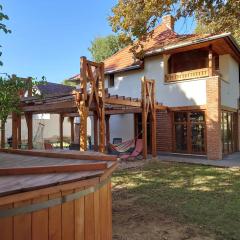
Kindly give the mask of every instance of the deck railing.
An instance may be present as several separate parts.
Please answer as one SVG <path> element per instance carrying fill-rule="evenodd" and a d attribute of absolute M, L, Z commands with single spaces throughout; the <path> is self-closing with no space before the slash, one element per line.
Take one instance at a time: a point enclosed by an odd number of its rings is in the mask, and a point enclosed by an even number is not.
<path fill-rule="evenodd" d="M 174 73 L 170 74 L 166 74 L 165 77 L 165 81 L 168 82 L 184 80 L 198 78 L 208 77 L 209 75 L 209 68 L 201 68 L 203 69 L 199 69 L 187 71 Z"/>

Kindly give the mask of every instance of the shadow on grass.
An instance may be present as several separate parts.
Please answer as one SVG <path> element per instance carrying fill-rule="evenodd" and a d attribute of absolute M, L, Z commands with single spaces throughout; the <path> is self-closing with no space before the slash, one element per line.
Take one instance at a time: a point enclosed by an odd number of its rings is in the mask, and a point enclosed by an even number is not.
<path fill-rule="evenodd" d="M 176 217 L 178 221 L 196 224 L 216 234 L 219 239 L 240 239 L 240 169 L 229 169 L 217 168 L 206 166 L 170 163 L 150 163 L 140 169 L 130 170 L 124 170 L 116 172 L 113 177 L 113 184 L 116 191 L 127 191 L 137 197 L 135 203 L 141 207 L 147 206 L 155 209 L 165 214 Z"/>

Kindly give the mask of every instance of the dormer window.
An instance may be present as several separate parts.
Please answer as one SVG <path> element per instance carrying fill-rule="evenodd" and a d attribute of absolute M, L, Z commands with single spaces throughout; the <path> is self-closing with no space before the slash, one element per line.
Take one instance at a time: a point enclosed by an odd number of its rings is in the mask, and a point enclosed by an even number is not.
<path fill-rule="evenodd" d="M 111 88 L 115 86 L 114 74 L 110 74 L 109 76 L 108 83 L 108 87 Z"/>

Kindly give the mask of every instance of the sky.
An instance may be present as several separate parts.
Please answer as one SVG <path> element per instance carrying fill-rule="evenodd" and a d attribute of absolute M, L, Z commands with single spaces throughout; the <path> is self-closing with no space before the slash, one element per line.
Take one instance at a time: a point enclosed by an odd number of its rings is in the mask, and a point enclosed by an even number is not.
<path fill-rule="evenodd" d="M 20 77 L 35 77 L 39 79 L 44 75 L 48 81 L 59 83 L 79 72 L 79 60 L 81 56 L 92 58 L 88 50 L 94 37 L 105 36 L 112 33 L 107 17 L 111 15 L 111 8 L 116 4 L 117 0 L 34 0 L 0 0 L 5 14 L 9 16 L 10 20 L 5 22 L 12 33 L 7 35 L 0 31 L 0 42 L 2 54 L 1 61 L 5 64 L 0 69 L 0 73 L 16 74 Z M 188 19 L 187 21 L 179 20 L 175 26 L 175 31 L 179 33 L 191 33 L 195 27 L 195 23 L 193 19 Z"/>

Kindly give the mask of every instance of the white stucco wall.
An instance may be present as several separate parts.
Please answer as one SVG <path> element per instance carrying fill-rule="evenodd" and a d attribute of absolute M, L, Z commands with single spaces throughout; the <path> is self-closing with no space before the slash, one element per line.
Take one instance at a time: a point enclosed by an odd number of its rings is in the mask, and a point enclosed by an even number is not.
<path fill-rule="evenodd" d="M 206 79 L 196 80 L 196 79 L 174 83 L 165 83 L 164 76 L 166 72 L 167 68 L 166 63 L 169 56 L 153 56 L 145 59 L 144 66 L 144 70 L 136 70 L 123 73 L 115 74 L 115 85 L 113 88 L 109 88 L 109 93 L 114 95 L 116 94 L 128 97 L 139 98 L 141 97 L 141 79 L 144 75 L 149 79 L 154 79 L 156 82 L 156 97 L 158 102 L 162 103 L 167 106 L 172 107 L 188 106 L 199 105 L 206 105 Z M 133 118 L 133 114 L 129 114 L 127 117 L 118 115 L 111 117 L 110 124 L 111 138 L 111 142 L 114 137 L 121 137 L 125 140 L 130 139 L 134 137 L 134 132 L 133 127 L 134 123 Z M 108 81 L 106 81 L 106 88 L 108 85 Z"/>
<path fill-rule="evenodd" d="M 206 104 L 206 80 L 204 79 L 196 81 L 195 79 L 191 80 L 167 84 L 164 80 L 164 67 L 165 69 L 164 64 L 163 57 L 159 56 L 147 58 L 146 57 L 143 70 L 138 70 L 115 74 L 115 85 L 113 88 L 109 88 L 109 94 L 115 94 L 122 95 L 128 97 L 141 97 L 141 79 L 144 75 L 149 79 L 154 79 L 156 82 L 156 95 L 157 101 L 162 103 L 170 107 L 188 106 L 197 105 L 202 105 Z M 107 87 L 107 80 L 106 85 Z"/>
<path fill-rule="evenodd" d="M 47 114 L 46 116 L 45 114 L 44 119 L 41 119 L 40 115 L 33 115 L 33 138 L 35 137 L 37 132 L 39 128 L 39 123 L 43 124 L 44 125 L 43 130 L 43 138 L 46 139 L 58 139 L 59 137 L 59 115 L 55 114 L 53 114 L 49 115 L 49 119 Z M 64 119 L 63 128 L 63 136 L 66 137 L 70 137 L 71 131 L 71 127 L 70 123 L 67 118 Z M 26 122 L 25 117 L 22 117 L 21 122 L 21 127 L 22 140 L 27 140 L 27 134 L 28 134 Z M 11 117 L 9 117 L 6 124 L 6 139 L 12 136 L 12 121 Z"/>
<path fill-rule="evenodd" d="M 219 67 L 221 75 L 222 80 L 221 83 L 221 104 L 224 106 L 234 108 L 238 108 L 239 90 L 239 64 L 228 54 L 224 55 L 219 56 Z"/>

